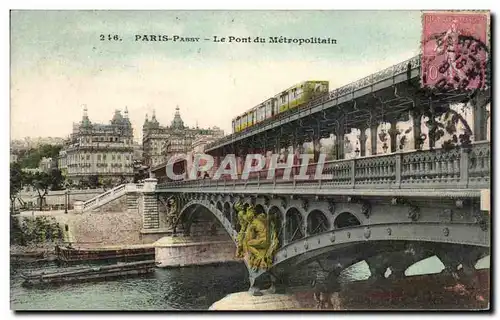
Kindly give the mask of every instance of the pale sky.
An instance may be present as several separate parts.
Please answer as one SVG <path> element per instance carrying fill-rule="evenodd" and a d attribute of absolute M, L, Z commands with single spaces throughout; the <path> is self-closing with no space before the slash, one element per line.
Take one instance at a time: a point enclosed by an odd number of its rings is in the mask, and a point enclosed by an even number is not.
<path fill-rule="evenodd" d="M 16 139 L 28 136 L 67 136 L 71 131 L 73 122 L 81 121 L 83 105 L 87 105 L 91 122 L 108 123 L 116 109 L 128 108 L 136 140 L 140 140 L 145 114 L 151 116 L 154 108 L 158 121 L 163 125 L 170 124 L 178 104 L 185 125 L 205 127 L 220 126 L 226 134 L 231 132 L 231 119 L 290 86 L 305 80 L 329 80 L 331 90 L 404 60 L 420 53 L 421 15 L 418 11 L 144 11 L 12 11 L 11 16 L 11 138 Z M 301 38 L 328 37 L 338 40 L 336 45 L 296 44 L 216 43 L 202 40 L 214 36 L 261 37 L 280 36 Z M 143 34 L 194 37 L 202 38 L 199 43 L 135 42 L 135 36 Z M 100 40 L 100 34 L 117 34 L 124 40 L 117 42 Z"/>

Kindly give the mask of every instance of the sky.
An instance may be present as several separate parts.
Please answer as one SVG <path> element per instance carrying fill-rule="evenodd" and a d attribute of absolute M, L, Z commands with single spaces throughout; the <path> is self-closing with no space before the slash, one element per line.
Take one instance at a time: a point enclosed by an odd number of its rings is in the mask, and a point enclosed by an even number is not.
<path fill-rule="evenodd" d="M 287 88 L 304 80 L 328 80 L 332 90 L 416 55 L 420 52 L 421 15 L 419 11 L 107 11 L 11 11 L 11 138 L 50 136 L 64 137 L 70 134 L 73 122 L 81 121 L 84 104 L 92 122 L 109 123 L 116 109 L 123 110 L 127 107 L 134 130 L 135 140 L 140 141 L 145 116 L 155 114 L 161 125 L 170 125 L 177 105 L 186 126 L 219 127 L 229 134 L 231 130 L 231 119 Z M 337 44 L 320 44 L 218 43 L 203 40 L 215 37 L 282 37 L 301 38 L 319 37 L 336 39 Z M 201 38 L 201 42 L 136 41 L 137 35 L 162 35 Z M 118 35 L 121 41 L 101 41 L 101 35 Z"/>

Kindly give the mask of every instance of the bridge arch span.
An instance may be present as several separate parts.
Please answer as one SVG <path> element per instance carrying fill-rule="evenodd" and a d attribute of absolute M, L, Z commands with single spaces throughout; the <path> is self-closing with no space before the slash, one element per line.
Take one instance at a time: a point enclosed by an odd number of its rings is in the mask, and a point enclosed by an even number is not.
<path fill-rule="evenodd" d="M 335 208 L 333 212 L 331 212 L 331 221 L 334 223 L 337 217 L 342 214 L 346 212 L 350 213 L 352 215 L 359 221 L 361 225 L 365 224 L 367 218 L 366 216 L 362 214 L 362 205 L 358 203 L 335 203 Z"/>
<path fill-rule="evenodd" d="M 279 242 L 279 248 L 283 247 L 284 246 L 285 236 L 285 225 L 284 223 L 285 219 L 285 215 L 281 207 L 276 205 L 272 205 L 268 207 L 267 213 L 269 217 L 275 221 L 277 227 L 277 231 Z"/>
<path fill-rule="evenodd" d="M 335 229 L 339 229 L 361 225 L 362 223 L 358 216 L 351 212 L 347 211 L 342 211 L 344 212 L 341 212 L 335 216 L 333 222 L 334 220 L 333 225 Z"/>
<path fill-rule="evenodd" d="M 178 221 L 182 221 L 182 220 L 187 218 L 189 220 L 196 210 L 196 207 L 203 207 L 209 211 L 221 224 L 233 241 L 236 242 L 237 231 L 233 227 L 230 220 L 227 219 L 224 213 L 224 209 L 222 204 L 219 200 L 216 206 L 212 205 L 209 200 L 191 200 L 184 205 L 180 211 Z M 218 210 L 220 206 L 222 210 Z"/>
<path fill-rule="evenodd" d="M 232 211 L 232 207 L 231 203 L 226 201 L 223 205 L 223 212 L 226 219 L 230 222 L 232 222 L 231 211 Z"/>
<path fill-rule="evenodd" d="M 324 232 L 328 230 L 330 230 L 331 227 L 330 222 L 327 215 L 322 211 L 318 209 L 313 209 L 308 213 L 307 218 L 307 235 L 313 235 Z"/>
<path fill-rule="evenodd" d="M 284 242 L 287 243 L 293 242 L 301 239 L 305 237 L 305 220 L 303 215 L 299 209 L 295 207 L 291 207 L 286 210 L 285 216 L 285 229 Z"/>
<path fill-rule="evenodd" d="M 223 202 L 220 200 L 216 202 L 216 206 L 217 210 L 221 211 L 222 213 L 223 211 Z"/>

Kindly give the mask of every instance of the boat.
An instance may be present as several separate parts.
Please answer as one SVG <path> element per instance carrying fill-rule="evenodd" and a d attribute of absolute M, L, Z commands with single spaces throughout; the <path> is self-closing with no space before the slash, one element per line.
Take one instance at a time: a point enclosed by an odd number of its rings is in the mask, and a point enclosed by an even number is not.
<path fill-rule="evenodd" d="M 125 263 L 119 263 L 111 265 L 101 266 L 84 267 L 68 268 L 62 271 L 48 272 L 34 272 L 22 274 L 20 276 L 24 279 L 23 286 L 29 287 L 38 285 L 57 284 L 76 282 L 103 280 L 126 276 L 134 276 L 153 272 L 155 268 L 155 260 L 144 261 Z"/>
<path fill-rule="evenodd" d="M 130 246 L 118 247 L 96 248 L 74 248 L 70 246 L 63 246 L 65 247 L 56 246 L 55 251 L 58 260 L 62 262 L 70 262 L 93 261 L 106 260 L 127 259 L 134 260 L 138 259 L 145 260 L 154 259 L 155 253 L 155 247 L 148 245 L 142 246 Z"/>

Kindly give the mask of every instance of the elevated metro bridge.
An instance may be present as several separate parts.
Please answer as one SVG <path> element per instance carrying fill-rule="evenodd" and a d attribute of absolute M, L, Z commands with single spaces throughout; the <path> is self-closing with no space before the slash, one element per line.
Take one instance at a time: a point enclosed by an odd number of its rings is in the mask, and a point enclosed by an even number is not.
<path fill-rule="evenodd" d="M 422 117 L 430 114 L 439 115 L 451 105 L 470 102 L 480 110 L 475 113 L 474 129 L 476 141 L 486 140 L 486 116 L 483 110 L 489 99 L 489 91 L 431 90 L 420 86 L 421 70 L 421 60 L 419 55 L 332 91 L 320 98 L 299 107 L 277 115 L 276 117 L 257 124 L 241 132 L 227 136 L 207 146 L 206 152 L 213 155 L 221 155 L 231 153 L 239 154 L 248 152 L 248 149 L 269 150 L 317 141 L 322 138 L 326 138 L 333 134 L 337 137 L 339 152 L 338 159 L 343 158 L 342 143 L 344 134 L 354 128 L 362 130 L 361 139 L 362 141 L 365 129 L 372 129 L 372 148 L 377 143 L 376 129 L 380 123 L 391 123 L 391 128 L 395 128 L 397 121 L 406 121 L 411 117 L 416 125 L 414 132 L 415 149 L 419 149 L 420 125 Z M 361 156 L 365 156 L 364 141 L 361 142 Z M 395 152 L 396 146 L 391 140 L 391 151 Z M 436 141 L 430 141 L 431 146 Z"/>

